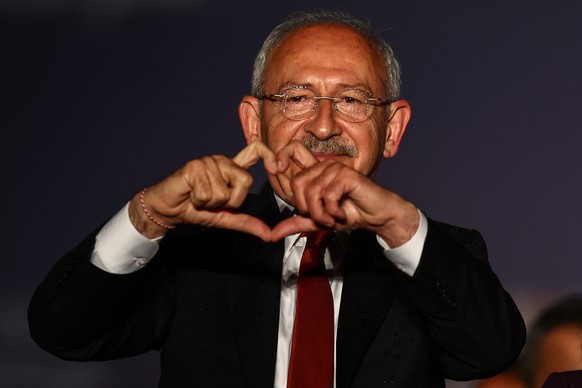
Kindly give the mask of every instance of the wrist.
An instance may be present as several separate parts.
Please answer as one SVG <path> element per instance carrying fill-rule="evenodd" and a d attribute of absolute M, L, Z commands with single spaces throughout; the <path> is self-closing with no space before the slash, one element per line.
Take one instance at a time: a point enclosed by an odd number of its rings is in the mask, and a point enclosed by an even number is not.
<path fill-rule="evenodd" d="M 390 248 L 396 248 L 401 246 L 410 240 L 415 234 L 419 228 L 420 218 L 418 210 L 414 204 L 404 201 L 404 204 L 398 208 L 399 210 L 394 217 L 390 218 L 376 233 L 379 237 L 387 243 Z"/>
<path fill-rule="evenodd" d="M 148 205 L 145 194 L 146 190 L 145 189 L 134 196 L 129 205 L 129 217 L 132 224 L 136 230 L 146 237 L 151 239 L 163 236 L 167 233 L 167 231 L 174 228 L 175 226 L 165 223 L 158 218 Z"/>

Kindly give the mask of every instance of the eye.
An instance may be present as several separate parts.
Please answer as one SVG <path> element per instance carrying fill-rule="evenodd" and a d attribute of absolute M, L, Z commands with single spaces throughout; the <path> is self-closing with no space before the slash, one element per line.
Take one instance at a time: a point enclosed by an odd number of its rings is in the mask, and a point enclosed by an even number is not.
<path fill-rule="evenodd" d="M 306 95 L 302 95 L 292 94 L 294 95 L 289 95 L 285 97 L 285 100 L 292 103 L 301 103 L 307 101 L 309 97 Z"/>
<path fill-rule="evenodd" d="M 364 102 L 359 99 L 354 97 L 349 96 L 346 96 L 342 97 L 343 102 L 349 104 L 360 104 Z"/>
<path fill-rule="evenodd" d="M 346 105 L 365 105 L 369 95 L 365 92 L 358 89 L 348 89 L 341 93 L 339 97 L 342 103 Z"/>

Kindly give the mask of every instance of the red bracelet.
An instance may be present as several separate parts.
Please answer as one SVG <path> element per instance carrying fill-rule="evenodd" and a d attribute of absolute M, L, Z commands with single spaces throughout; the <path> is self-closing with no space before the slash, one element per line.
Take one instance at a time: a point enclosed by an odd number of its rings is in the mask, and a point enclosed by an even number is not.
<path fill-rule="evenodd" d="M 175 225 L 167 225 L 163 223 L 160 222 L 154 218 L 146 208 L 144 199 L 147 188 L 145 188 L 141 191 L 140 196 L 140 203 L 141 207 L 146 215 L 149 219 L 151 221 L 157 225 L 166 229 L 170 230 L 175 228 Z"/>

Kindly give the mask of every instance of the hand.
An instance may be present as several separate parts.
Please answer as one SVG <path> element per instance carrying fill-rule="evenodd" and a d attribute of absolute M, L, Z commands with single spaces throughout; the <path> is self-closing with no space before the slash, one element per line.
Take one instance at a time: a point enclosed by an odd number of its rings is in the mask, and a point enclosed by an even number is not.
<path fill-rule="evenodd" d="M 271 241 L 271 229 L 262 221 L 249 215 L 237 213 L 236 209 L 241 206 L 252 184 L 252 178 L 247 169 L 262 159 L 266 170 L 272 174 L 277 174 L 276 156 L 261 141 L 253 141 L 233 158 L 229 159 L 223 156 L 211 156 L 191 161 L 183 167 L 162 181 L 148 189 L 144 204 L 153 218 L 167 225 L 189 223 L 248 232 L 267 241 Z M 146 236 L 151 238 L 163 235 L 167 230 L 151 222 L 140 207 L 138 194 L 130 203 L 130 218 L 136 229 Z"/>
<path fill-rule="evenodd" d="M 340 162 L 332 160 L 319 161 L 299 142 L 292 142 L 277 153 L 279 171 L 285 171 L 293 162 L 303 169 L 291 179 L 291 188 L 296 208 L 300 215 L 284 220 L 273 229 L 272 239 L 277 240 L 290 234 L 324 228 L 332 228 L 336 230 L 350 230 L 358 228 L 369 230 L 381 237 L 393 248 L 400 246 L 411 238 L 418 228 L 419 216 L 416 207 L 396 194 L 378 185 L 374 181 Z"/>

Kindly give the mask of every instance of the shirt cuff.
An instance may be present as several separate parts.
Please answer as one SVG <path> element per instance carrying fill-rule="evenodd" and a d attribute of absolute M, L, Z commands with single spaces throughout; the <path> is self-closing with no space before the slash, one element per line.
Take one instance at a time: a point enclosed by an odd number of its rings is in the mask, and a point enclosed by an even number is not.
<path fill-rule="evenodd" d="M 419 264 L 427 234 L 428 224 L 426 217 L 419 209 L 418 211 L 420 216 L 418 229 L 410 240 L 398 247 L 392 249 L 382 238 L 377 235 L 376 237 L 378 242 L 384 250 L 385 256 L 398 268 L 410 276 L 413 276 Z"/>
<path fill-rule="evenodd" d="M 151 240 L 139 233 L 132 224 L 129 217 L 129 202 L 100 230 L 96 237 L 96 242 L 94 250 L 91 257 L 91 263 L 105 271 L 116 274 L 126 274 L 134 272 L 145 266 L 157 252 L 159 248 L 158 242 L 161 238 Z"/>

